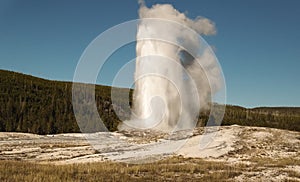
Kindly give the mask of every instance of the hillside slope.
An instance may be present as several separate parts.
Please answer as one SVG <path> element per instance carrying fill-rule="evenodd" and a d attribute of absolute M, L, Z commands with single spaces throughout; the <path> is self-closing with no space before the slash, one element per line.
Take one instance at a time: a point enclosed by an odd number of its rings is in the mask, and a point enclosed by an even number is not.
<path fill-rule="evenodd" d="M 80 132 L 74 114 L 72 104 L 72 83 L 68 82 L 52 81 L 39 78 L 9 71 L 0 70 L 0 131 L 9 131 L 26 132 L 42 134 L 53 133 Z M 119 120 L 113 111 L 110 99 L 110 95 L 111 87 L 105 86 L 96 86 L 96 93 L 95 97 L 97 105 L 98 111 L 108 129 L 113 131 L 116 130 Z M 87 116 L 90 113 L 86 113 Z"/>
<path fill-rule="evenodd" d="M 10 71 L 0 70 L 0 131 L 7 131 L 26 132 L 42 134 L 50 134 L 72 132 L 80 132 L 76 121 L 74 115 L 72 104 L 72 82 L 51 81 Z M 287 107 L 267 108 L 268 107 L 248 109 L 237 106 L 226 106 L 226 111 L 222 125 L 228 125 L 235 124 L 253 126 L 261 126 L 300 131 L 300 107 L 291 108 Z M 98 112 L 107 128 L 111 131 L 115 131 L 120 121 L 113 108 L 110 96 L 111 91 L 111 87 L 107 86 L 96 85 L 95 97 L 97 105 Z M 126 114 L 125 101 L 120 98 L 116 107 L 120 111 L 124 113 L 124 118 L 129 118 L 129 114 Z M 95 129 L 89 131 L 100 131 L 89 123 L 89 115 L 88 111 L 83 111 L 85 121 L 87 122 L 85 127 Z M 206 124 L 208 112 L 201 114 L 199 118 L 199 125 Z M 125 93 L 125 90 L 119 88 L 120 93 Z M 132 94 L 129 95 L 130 99 Z"/>

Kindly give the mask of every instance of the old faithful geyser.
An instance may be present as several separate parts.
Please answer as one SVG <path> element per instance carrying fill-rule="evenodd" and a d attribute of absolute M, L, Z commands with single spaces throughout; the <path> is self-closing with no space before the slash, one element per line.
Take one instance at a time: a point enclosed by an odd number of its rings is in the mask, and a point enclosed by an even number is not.
<path fill-rule="evenodd" d="M 222 85 L 217 81 L 221 73 L 217 68 L 214 55 L 209 47 L 204 43 L 199 34 L 210 35 L 216 33 L 214 23 L 207 19 L 202 17 L 198 17 L 194 20 L 190 19 L 184 14 L 179 12 L 169 4 L 159 5 L 155 5 L 149 9 L 142 1 L 139 13 L 140 20 L 137 31 L 136 57 L 135 85 L 133 109 L 131 120 L 123 122 L 119 129 L 131 128 L 140 129 L 150 129 L 165 131 L 170 131 L 193 128 L 197 121 L 198 114 L 201 109 L 205 109 L 210 101 L 211 97 Z"/>

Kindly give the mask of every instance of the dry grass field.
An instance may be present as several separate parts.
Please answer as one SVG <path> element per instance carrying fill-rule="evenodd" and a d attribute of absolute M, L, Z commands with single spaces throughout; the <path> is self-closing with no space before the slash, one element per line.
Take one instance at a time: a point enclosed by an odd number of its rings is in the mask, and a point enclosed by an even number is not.
<path fill-rule="evenodd" d="M 94 150 L 81 134 L 63 134 L 51 136 L 16 133 L 0 133 L 0 181 L 99 181 L 254 181 L 300 181 L 300 132 L 296 132 L 259 127 L 230 126 L 221 127 L 214 140 L 205 150 L 199 150 L 196 145 L 201 135 L 201 129 L 195 133 L 182 149 L 174 153 L 157 152 L 159 148 L 167 143 L 154 142 L 153 135 L 145 134 L 146 138 L 140 138 L 145 135 L 137 135 L 133 133 L 102 133 L 96 135 L 101 138 L 102 148 L 98 151 Z M 151 151 L 145 157 L 155 157 L 159 154 L 161 158 L 149 163 L 138 164 L 126 163 L 126 159 L 141 155 L 143 151 Z M 110 140 L 114 136 L 127 141 L 126 145 Z M 171 139 L 171 144 L 182 139 Z M 151 143 L 140 143 L 145 140 Z M 133 144 L 139 148 L 133 148 Z"/>
<path fill-rule="evenodd" d="M 292 163 L 299 166 L 300 162 L 299 160 L 294 160 L 289 158 L 276 161 L 266 158 L 253 158 L 253 164 L 249 165 L 240 163 L 232 165 L 232 164 L 224 162 L 208 161 L 200 159 L 173 157 L 158 162 L 145 164 L 132 164 L 109 162 L 88 163 L 63 165 L 48 164 L 44 164 L 32 162 L 20 161 L 0 161 L 0 181 L 243 181 L 248 179 L 255 178 L 259 181 L 265 180 L 269 181 L 273 180 L 276 181 L 276 178 L 272 179 L 272 175 L 268 180 L 262 176 L 262 175 L 270 170 L 279 177 L 283 174 L 286 174 L 284 179 L 278 178 L 277 180 L 288 181 L 299 181 L 300 177 L 300 172 L 293 169 L 285 168 Z M 244 173 L 244 177 L 240 176 Z"/>

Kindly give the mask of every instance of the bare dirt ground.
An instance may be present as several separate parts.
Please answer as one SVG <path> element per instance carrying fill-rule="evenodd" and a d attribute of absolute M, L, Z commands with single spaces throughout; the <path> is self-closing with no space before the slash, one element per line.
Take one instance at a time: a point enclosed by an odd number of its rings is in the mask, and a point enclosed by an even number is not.
<path fill-rule="evenodd" d="M 46 163 L 65 164 L 95 162 L 103 161 L 132 162 L 136 163 L 154 160 L 172 156 L 181 156 L 185 158 L 199 158 L 211 161 L 223 162 L 229 165 L 240 165 L 249 169 L 243 171 L 240 175 L 236 176 L 232 181 L 255 181 L 259 180 L 276 181 L 300 181 L 300 132 L 297 132 L 275 129 L 259 127 L 249 127 L 233 125 L 229 126 L 220 127 L 218 131 L 213 133 L 213 139 L 204 148 L 200 148 L 199 144 L 205 136 L 203 128 L 197 128 L 191 133 L 178 133 L 169 137 L 162 133 L 156 133 L 149 131 L 143 131 L 111 132 L 113 133 L 104 132 L 89 134 L 78 134 L 39 135 L 20 133 L 10 133 L 6 132 L 0 133 L 0 160 L 19 160 Z"/>

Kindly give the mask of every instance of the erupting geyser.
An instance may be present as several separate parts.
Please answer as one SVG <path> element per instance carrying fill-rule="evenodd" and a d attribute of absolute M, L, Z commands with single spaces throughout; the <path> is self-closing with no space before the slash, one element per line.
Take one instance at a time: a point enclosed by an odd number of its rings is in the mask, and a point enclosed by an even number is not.
<path fill-rule="evenodd" d="M 214 23 L 207 19 L 202 17 L 198 17 L 194 20 L 189 19 L 185 14 L 179 12 L 169 4 L 159 5 L 155 5 L 151 8 L 146 7 L 142 0 L 140 3 L 139 15 L 141 19 L 139 23 L 137 32 L 135 86 L 133 111 L 131 120 L 123 122 L 119 127 L 119 129 L 133 128 L 138 129 L 151 129 L 163 131 L 171 131 L 185 129 L 191 129 L 195 127 L 200 110 L 208 107 L 208 104 L 211 100 L 211 95 L 221 88 L 221 82 L 218 81 L 221 73 L 216 62 L 214 54 L 210 48 L 198 34 L 210 35 L 216 33 Z"/>

